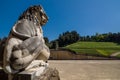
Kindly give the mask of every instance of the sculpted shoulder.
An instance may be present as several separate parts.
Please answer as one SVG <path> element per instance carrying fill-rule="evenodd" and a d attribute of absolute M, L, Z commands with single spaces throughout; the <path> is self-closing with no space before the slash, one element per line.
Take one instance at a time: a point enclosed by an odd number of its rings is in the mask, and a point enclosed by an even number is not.
<path fill-rule="evenodd" d="M 18 21 L 14 26 L 12 29 L 11 33 L 15 36 L 18 36 L 22 38 L 26 38 L 26 39 L 36 35 L 36 28 L 33 22 L 25 19 L 21 19 L 23 20 Z"/>

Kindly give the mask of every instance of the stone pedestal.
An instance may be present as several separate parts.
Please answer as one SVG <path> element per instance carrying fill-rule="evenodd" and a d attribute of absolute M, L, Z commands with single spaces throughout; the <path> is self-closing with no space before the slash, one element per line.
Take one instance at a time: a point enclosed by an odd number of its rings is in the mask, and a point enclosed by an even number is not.
<path fill-rule="evenodd" d="M 1 67 L 0 69 L 0 80 L 8 80 L 8 73 L 7 75 Z"/>
<path fill-rule="evenodd" d="M 19 73 L 16 75 L 12 75 L 15 77 L 11 80 L 60 80 L 59 73 L 57 69 L 55 69 L 48 67 L 44 68 L 46 67 L 38 67 L 40 68 L 35 68 L 28 71 L 27 70 Z M 8 75 L 2 70 L 4 69 L 0 69 L 0 80 L 8 80 L 11 78 L 8 79 Z"/>

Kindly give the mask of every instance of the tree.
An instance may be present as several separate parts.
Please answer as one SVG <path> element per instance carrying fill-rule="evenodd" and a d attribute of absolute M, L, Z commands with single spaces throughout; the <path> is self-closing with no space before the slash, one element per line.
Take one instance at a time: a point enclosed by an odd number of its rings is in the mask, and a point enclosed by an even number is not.
<path fill-rule="evenodd" d="M 64 33 L 59 35 L 58 40 L 59 46 L 62 47 L 72 43 L 77 42 L 80 38 L 79 34 L 75 31 L 70 31 L 72 32 L 67 31 L 65 32 Z"/>
<path fill-rule="evenodd" d="M 46 37 L 44 37 L 45 43 L 48 47 L 50 46 L 49 43 L 49 39 Z"/>
<path fill-rule="evenodd" d="M 4 60 L 3 59 L 3 55 L 6 42 L 7 38 L 5 36 L 0 42 L 0 61 Z"/>

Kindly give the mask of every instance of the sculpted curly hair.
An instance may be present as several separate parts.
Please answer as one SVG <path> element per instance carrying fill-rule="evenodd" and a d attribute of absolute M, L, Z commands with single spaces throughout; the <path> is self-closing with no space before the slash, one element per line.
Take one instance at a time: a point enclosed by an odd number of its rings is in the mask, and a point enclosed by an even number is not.
<path fill-rule="evenodd" d="M 41 25 L 41 26 L 45 24 L 48 20 L 48 18 L 42 7 L 43 6 L 37 5 L 29 7 L 26 11 L 23 12 L 23 13 L 19 18 L 18 20 L 25 19 L 27 19 L 34 22 L 35 23 L 37 24 L 35 25 Z"/>

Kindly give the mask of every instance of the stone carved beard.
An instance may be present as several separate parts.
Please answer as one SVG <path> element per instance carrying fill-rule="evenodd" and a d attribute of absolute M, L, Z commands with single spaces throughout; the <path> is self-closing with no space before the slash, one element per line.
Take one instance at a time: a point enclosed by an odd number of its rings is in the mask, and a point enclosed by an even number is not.
<path fill-rule="evenodd" d="M 19 18 L 19 20 L 23 19 L 27 19 L 34 22 L 34 24 L 36 24 L 38 26 L 43 26 L 48 20 L 48 18 L 42 7 L 39 5 L 37 6 L 32 6 L 30 7 L 25 11 L 23 13 Z"/>

